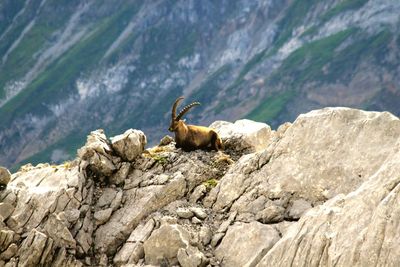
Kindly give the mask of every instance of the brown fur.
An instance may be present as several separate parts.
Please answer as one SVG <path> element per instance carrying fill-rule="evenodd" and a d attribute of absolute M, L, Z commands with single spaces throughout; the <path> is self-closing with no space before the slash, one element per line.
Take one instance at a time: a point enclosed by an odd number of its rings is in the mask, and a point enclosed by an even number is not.
<path fill-rule="evenodd" d="M 198 149 L 208 150 L 209 149 L 218 151 L 224 148 L 221 139 L 216 131 L 208 127 L 192 125 L 186 125 L 184 121 L 179 119 L 194 106 L 201 103 L 195 102 L 183 108 L 177 117 L 175 113 L 177 105 L 184 98 L 180 96 L 175 102 L 172 109 L 172 117 L 171 124 L 169 128 L 170 131 L 175 133 L 175 137 L 176 147 L 181 148 L 186 151 L 190 151 Z"/>

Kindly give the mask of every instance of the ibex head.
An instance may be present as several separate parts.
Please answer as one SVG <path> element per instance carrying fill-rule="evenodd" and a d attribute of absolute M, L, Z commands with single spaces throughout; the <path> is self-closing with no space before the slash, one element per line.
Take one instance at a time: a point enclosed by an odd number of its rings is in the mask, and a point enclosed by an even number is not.
<path fill-rule="evenodd" d="M 172 114 L 171 123 L 168 130 L 172 132 L 178 131 L 177 130 L 178 126 L 184 122 L 180 120 L 182 119 L 181 118 L 193 107 L 201 104 L 198 102 L 194 102 L 186 106 L 182 109 L 178 115 L 176 115 L 176 110 L 178 105 L 180 101 L 184 99 L 184 97 L 180 97 L 178 98 L 177 98 L 172 107 Z"/>

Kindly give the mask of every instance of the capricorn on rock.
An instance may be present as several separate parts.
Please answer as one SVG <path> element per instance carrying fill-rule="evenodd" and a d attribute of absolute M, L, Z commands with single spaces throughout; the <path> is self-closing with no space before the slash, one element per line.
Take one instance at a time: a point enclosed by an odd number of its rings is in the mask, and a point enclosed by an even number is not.
<path fill-rule="evenodd" d="M 182 116 L 188 112 L 191 108 L 201 104 L 198 102 L 194 102 L 184 107 L 176 117 L 176 109 L 179 103 L 184 97 L 179 97 L 174 103 L 172 107 L 172 118 L 169 130 L 170 131 L 175 133 L 175 140 L 177 148 L 181 148 L 185 151 L 190 151 L 198 149 L 204 149 L 219 150 L 223 149 L 222 141 L 220 137 L 216 131 L 208 127 L 192 125 L 186 125 L 182 119 L 181 121 Z"/>

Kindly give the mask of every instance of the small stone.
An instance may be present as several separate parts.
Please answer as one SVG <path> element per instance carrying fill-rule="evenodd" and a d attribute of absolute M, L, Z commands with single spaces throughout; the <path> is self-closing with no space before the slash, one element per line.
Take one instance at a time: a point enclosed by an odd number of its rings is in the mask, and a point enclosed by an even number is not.
<path fill-rule="evenodd" d="M 191 221 L 192 221 L 193 224 L 201 224 L 202 222 L 199 218 L 195 217 L 193 217 Z"/>
<path fill-rule="evenodd" d="M 284 220 L 284 216 L 285 210 L 283 207 L 274 205 L 271 205 L 256 214 L 256 220 L 261 222 L 264 223 L 276 223 L 280 222 Z"/>
<path fill-rule="evenodd" d="M 99 258 L 99 266 L 107 266 L 108 264 L 108 258 L 106 254 L 101 254 Z"/>
<path fill-rule="evenodd" d="M 194 190 L 192 194 L 190 195 L 189 202 L 194 204 L 195 203 L 205 195 L 207 191 L 207 187 L 203 184 L 197 186 Z"/>
<path fill-rule="evenodd" d="M 67 210 L 63 213 L 65 214 L 65 218 L 66 218 L 68 222 L 74 223 L 75 222 L 79 219 L 80 215 L 80 211 L 77 209 L 69 209 L 71 210 Z"/>
<path fill-rule="evenodd" d="M 198 218 L 204 220 L 208 216 L 206 212 L 201 208 L 193 207 L 189 209 L 194 213 L 194 215 Z"/>
<path fill-rule="evenodd" d="M 98 211 L 94 213 L 94 218 L 97 225 L 101 225 L 108 221 L 111 216 L 112 212 L 113 212 L 112 208 L 108 208 L 108 209 Z"/>
<path fill-rule="evenodd" d="M 173 142 L 174 141 L 173 137 L 172 137 L 168 135 L 164 136 L 160 141 L 159 146 L 166 146 Z"/>
<path fill-rule="evenodd" d="M 192 218 L 194 214 L 193 213 L 192 211 L 187 208 L 178 208 L 176 211 L 177 215 L 182 218 L 187 219 Z"/>
<path fill-rule="evenodd" d="M 202 226 L 199 232 L 199 238 L 201 242 L 204 246 L 208 245 L 211 241 L 212 237 L 212 232 L 210 228 L 206 226 Z"/>

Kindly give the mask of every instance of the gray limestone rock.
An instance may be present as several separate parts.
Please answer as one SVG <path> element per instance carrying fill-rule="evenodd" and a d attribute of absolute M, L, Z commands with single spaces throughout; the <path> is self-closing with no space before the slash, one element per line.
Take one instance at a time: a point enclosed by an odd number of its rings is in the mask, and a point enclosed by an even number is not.
<path fill-rule="evenodd" d="M 148 239 L 153 230 L 155 226 L 155 221 L 151 219 L 144 224 L 141 224 L 135 228 L 135 229 L 131 234 L 126 242 L 123 246 L 118 252 L 114 258 L 113 261 L 117 266 L 121 266 L 125 264 L 136 264 L 140 259 L 144 257 L 144 249 L 143 242 Z"/>
<path fill-rule="evenodd" d="M 0 186 L 5 186 L 10 182 L 11 178 L 11 174 L 8 169 L 5 168 L 0 166 Z"/>
<path fill-rule="evenodd" d="M 214 129 L 218 132 L 222 139 L 224 143 L 226 149 L 231 149 L 237 151 L 242 151 L 253 152 L 262 150 L 266 148 L 271 142 L 274 134 L 270 127 L 267 124 L 244 119 L 232 123 L 224 121 L 216 121 L 209 126 Z"/>
<path fill-rule="evenodd" d="M 78 151 L 78 156 L 81 161 L 81 165 L 85 168 L 89 167 L 91 171 L 93 171 L 100 175 L 111 176 L 117 169 L 113 161 L 113 157 L 111 155 L 112 148 L 104 133 L 104 131 L 100 129 L 92 132 L 87 138 L 87 141 L 84 147 L 80 148 Z"/>
<path fill-rule="evenodd" d="M 13 212 L 15 209 L 16 208 L 12 205 L 8 203 L 0 203 L 0 219 L 1 221 L 5 221 Z"/>
<path fill-rule="evenodd" d="M 216 248 L 215 253 L 216 257 L 222 262 L 222 266 L 254 266 L 274 245 L 280 238 L 278 233 L 274 227 L 269 225 L 264 225 L 258 222 L 253 222 L 251 223 L 236 223 L 230 226 L 220 245 Z"/>
<path fill-rule="evenodd" d="M 208 263 L 209 262 L 203 253 L 199 251 L 199 249 L 195 247 L 190 246 L 187 248 L 181 248 L 178 250 L 177 257 L 180 266 L 185 267 L 205 267 Z"/>
<path fill-rule="evenodd" d="M 101 225 L 107 222 L 111 216 L 112 212 L 113 212 L 112 208 L 106 208 L 108 209 L 96 211 L 93 216 L 95 220 L 96 225 Z"/>
<path fill-rule="evenodd" d="M 177 215 L 182 218 L 189 219 L 193 217 L 194 215 L 194 213 L 188 208 L 183 208 L 181 207 L 176 210 Z"/>
<path fill-rule="evenodd" d="M 178 262 L 177 256 L 179 249 L 183 248 L 184 249 L 188 248 L 189 244 L 190 237 L 189 233 L 182 227 L 178 225 L 174 224 L 164 224 L 158 229 L 154 230 L 150 237 L 144 242 L 145 260 L 147 264 L 160 265 L 163 261 L 167 261 L 171 265 L 177 264 Z"/>
<path fill-rule="evenodd" d="M 146 137 L 143 132 L 139 130 L 130 129 L 124 132 L 126 133 L 111 138 L 112 147 L 117 154 L 124 160 L 128 161 L 132 161 L 143 152 L 145 146 L 147 142 Z"/>
<path fill-rule="evenodd" d="M 294 201 L 288 211 L 287 218 L 289 218 L 291 220 L 296 220 L 300 218 L 305 212 L 312 208 L 311 204 L 307 201 L 303 199 L 299 199 Z"/>

